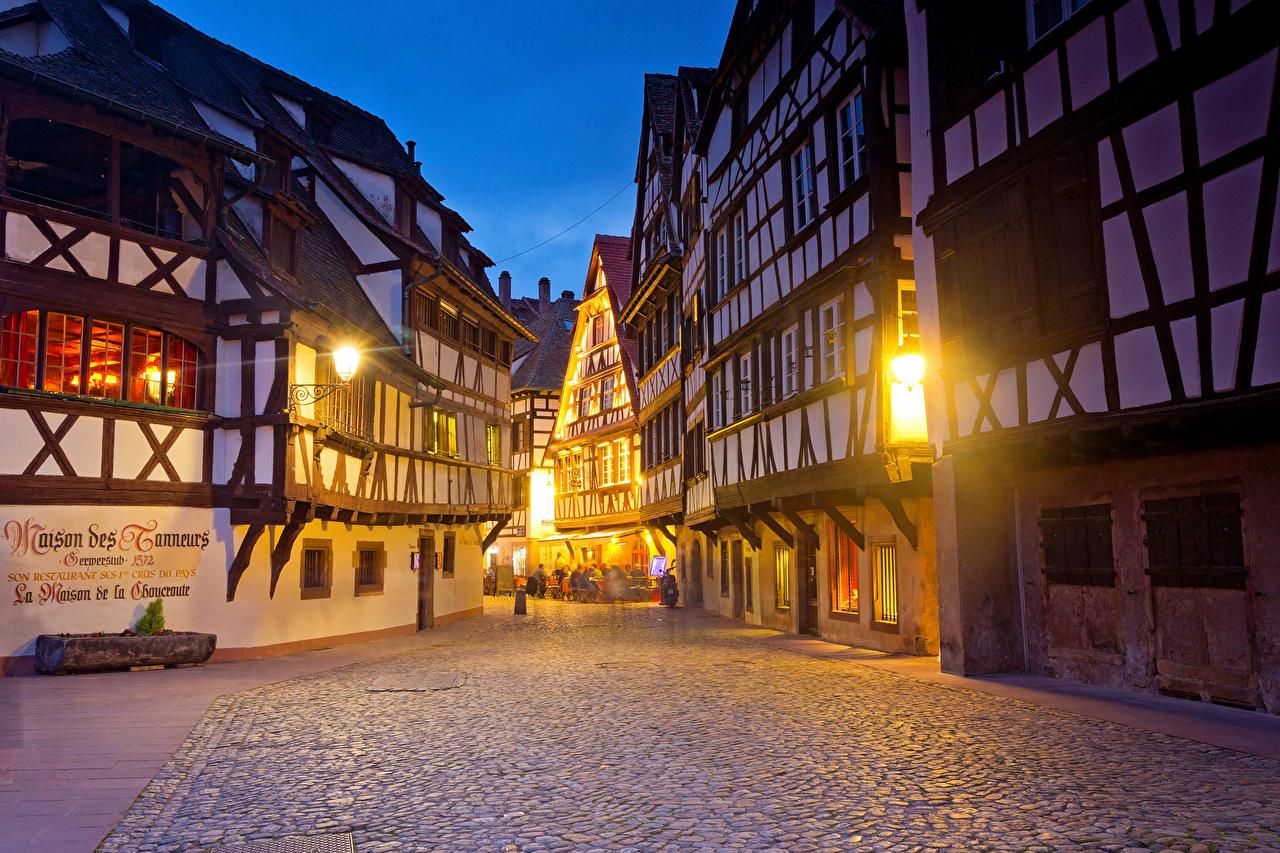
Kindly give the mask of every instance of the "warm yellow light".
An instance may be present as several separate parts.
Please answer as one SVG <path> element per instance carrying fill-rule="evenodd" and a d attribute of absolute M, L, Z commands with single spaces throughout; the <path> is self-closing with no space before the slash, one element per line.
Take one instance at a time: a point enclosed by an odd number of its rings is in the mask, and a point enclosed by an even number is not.
<path fill-rule="evenodd" d="M 341 382 L 349 382 L 356 372 L 360 358 L 360 352 L 353 346 L 343 346 L 333 351 L 333 357 L 335 373 Z"/>
<path fill-rule="evenodd" d="M 925 362 L 923 356 L 918 353 L 904 352 L 895 357 L 892 361 L 891 365 L 894 381 L 909 388 L 913 388 L 922 382 L 925 372 Z"/>

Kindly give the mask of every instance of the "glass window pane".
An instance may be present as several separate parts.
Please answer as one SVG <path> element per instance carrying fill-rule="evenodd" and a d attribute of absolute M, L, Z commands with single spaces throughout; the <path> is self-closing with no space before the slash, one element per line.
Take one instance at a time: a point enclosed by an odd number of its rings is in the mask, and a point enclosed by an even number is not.
<path fill-rule="evenodd" d="M 0 316 L 0 386 L 33 389 L 35 385 L 39 322 L 39 312 L 34 310 Z"/>
<path fill-rule="evenodd" d="M 45 376 L 43 388 L 47 391 L 75 394 L 83 393 L 81 386 L 81 359 L 83 348 L 84 318 L 52 312 L 47 317 L 48 328 L 45 363 Z"/>
<path fill-rule="evenodd" d="M 90 332 L 89 374 L 85 393 L 96 398 L 118 400 L 122 397 L 122 382 L 124 328 L 123 324 L 98 321 L 93 321 Z"/>
<path fill-rule="evenodd" d="M 134 327 L 130 335 L 129 382 L 128 400 L 160 405 L 162 398 L 162 333 L 156 330 Z"/>

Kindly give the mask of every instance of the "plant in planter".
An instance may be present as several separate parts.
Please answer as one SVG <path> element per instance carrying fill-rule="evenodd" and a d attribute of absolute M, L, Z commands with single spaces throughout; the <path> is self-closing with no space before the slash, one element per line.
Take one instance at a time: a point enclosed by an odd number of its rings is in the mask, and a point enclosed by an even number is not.
<path fill-rule="evenodd" d="M 36 646 L 36 669 L 42 673 L 83 672 L 156 666 L 195 665 L 208 660 L 216 646 L 217 635 L 193 632 L 176 632 L 166 628 L 162 600 L 157 598 L 149 603 L 134 627 L 117 634 L 96 633 L 78 634 L 38 635 Z"/>

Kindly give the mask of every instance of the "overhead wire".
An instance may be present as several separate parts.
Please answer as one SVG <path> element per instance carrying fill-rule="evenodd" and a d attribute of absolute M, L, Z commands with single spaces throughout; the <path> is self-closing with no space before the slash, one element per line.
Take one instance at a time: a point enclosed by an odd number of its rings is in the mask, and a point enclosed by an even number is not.
<path fill-rule="evenodd" d="M 625 190 L 634 185 L 634 181 L 628 181 L 608 199 L 583 217 L 554 235 L 533 246 L 494 262 L 500 264 L 529 253 L 550 243 L 582 224 L 606 207 L 620 196 Z"/>

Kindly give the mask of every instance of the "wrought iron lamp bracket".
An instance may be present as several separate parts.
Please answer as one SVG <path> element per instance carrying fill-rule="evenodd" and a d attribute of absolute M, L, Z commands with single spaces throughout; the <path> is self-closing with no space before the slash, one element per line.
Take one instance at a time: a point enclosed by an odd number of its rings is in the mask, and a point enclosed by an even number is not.
<path fill-rule="evenodd" d="M 299 406 L 313 404 L 330 396 L 338 391 L 349 388 L 349 383 L 336 383 L 332 384 L 291 384 L 289 387 L 287 412 L 292 413 L 297 411 Z"/>

